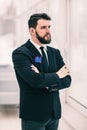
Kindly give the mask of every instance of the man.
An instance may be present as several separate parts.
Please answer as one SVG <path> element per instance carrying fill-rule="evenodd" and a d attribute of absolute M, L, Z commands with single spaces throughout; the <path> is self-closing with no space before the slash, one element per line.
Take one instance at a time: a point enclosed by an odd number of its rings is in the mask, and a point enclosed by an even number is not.
<path fill-rule="evenodd" d="M 33 14 L 30 18 L 28 22 L 29 30 L 31 37 L 32 38 L 15 50 L 13 52 L 12 58 L 17 79 L 19 84 L 20 90 L 20 117 L 22 120 L 22 130 L 57 130 L 58 126 L 59 120 L 61 117 L 61 106 L 59 96 L 59 90 L 62 89 L 67 88 L 69 87 L 71 83 L 71 79 L 69 71 L 64 62 L 59 50 L 45 45 L 49 44 L 51 41 L 51 36 L 50 32 L 51 22 L 50 24 L 51 19 L 48 15 L 44 13 L 39 13 L 41 14 Z"/>

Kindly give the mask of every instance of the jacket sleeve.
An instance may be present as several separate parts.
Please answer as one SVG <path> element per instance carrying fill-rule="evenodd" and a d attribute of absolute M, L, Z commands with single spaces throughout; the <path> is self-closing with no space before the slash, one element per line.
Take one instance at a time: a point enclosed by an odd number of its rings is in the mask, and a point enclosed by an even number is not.
<path fill-rule="evenodd" d="M 50 91 L 54 91 L 59 90 L 70 87 L 71 83 L 71 77 L 72 76 L 68 75 L 67 76 L 63 78 L 59 78 L 58 74 L 57 76 L 59 80 L 59 83 L 50 87 L 49 90 Z M 57 71 L 65 65 L 65 64 L 59 50 L 56 50 L 56 57 L 55 55 L 57 63 L 56 62 L 57 65 L 57 69 L 58 67 Z"/>
<path fill-rule="evenodd" d="M 62 89 L 70 87 L 71 83 L 72 80 L 70 75 L 68 75 L 65 77 L 60 79 L 60 83 L 61 81 L 59 88 L 59 90 Z"/>
<path fill-rule="evenodd" d="M 51 87 L 55 85 L 57 86 L 58 84 L 59 86 L 60 80 L 56 73 L 38 73 L 34 72 L 31 68 L 31 63 L 32 65 L 30 58 L 29 60 L 29 56 L 27 56 L 20 51 L 19 50 L 15 50 L 12 54 L 12 58 L 13 62 L 16 75 L 18 78 L 18 76 L 28 84 L 30 84 L 28 85 L 34 88 L 40 88 Z"/>
<path fill-rule="evenodd" d="M 59 90 L 62 89 L 70 87 L 71 83 L 72 80 L 70 75 L 65 76 L 67 77 L 61 78 L 60 77 L 60 82 L 58 86 L 57 86 Z M 57 62 L 58 66 L 58 70 L 65 65 L 65 64 L 59 50 L 57 50 L 56 56 L 57 60 L 58 64 Z"/>

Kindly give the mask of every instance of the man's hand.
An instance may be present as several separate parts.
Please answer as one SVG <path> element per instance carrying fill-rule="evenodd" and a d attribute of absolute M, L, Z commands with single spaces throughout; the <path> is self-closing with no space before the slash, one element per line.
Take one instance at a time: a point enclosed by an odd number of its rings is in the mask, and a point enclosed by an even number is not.
<path fill-rule="evenodd" d="M 60 70 L 55 73 L 61 78 L 63 78 L 67 76 L 68 75 L 70 75 L 69 69 L 64 65 Z"/>
<path fill-rule="evenodd" d="M 33 70 L 37 73 L 39 73 L 38 69 L 33 65 L 31 65 L 32 70 Z"/>

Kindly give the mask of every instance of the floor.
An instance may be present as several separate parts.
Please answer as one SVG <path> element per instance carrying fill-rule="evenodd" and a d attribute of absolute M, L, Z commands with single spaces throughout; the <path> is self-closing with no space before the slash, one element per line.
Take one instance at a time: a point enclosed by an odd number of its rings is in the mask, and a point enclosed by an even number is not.
<path fill-rule="evenodd" d="M 20 119 L 18 117 L 18 107 L 16 106 L 0 106 L 0 130 L 21 130 L 20 123 Z"/>
<path fill-rule="evenodd" d="M 21 121 L 18 116 L 18 110 L 19 110 L 17 106 L 0 106 L 0 130 L 21 130 Z M 59 130 L 75 130 L 71 128 L 71 125 L 70 127 L 68 123 L 65 119 L 61 119 L 60 121 Z"/>

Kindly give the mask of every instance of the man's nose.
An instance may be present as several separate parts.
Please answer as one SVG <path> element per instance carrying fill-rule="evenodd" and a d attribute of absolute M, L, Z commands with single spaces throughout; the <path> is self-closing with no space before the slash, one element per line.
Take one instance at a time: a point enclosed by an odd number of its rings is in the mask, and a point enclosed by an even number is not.
<path fill-rule="evenodd" d="M 50 32 L 50 28 L 48 26 L 46 29 L 46 32 L 50 33 L 48 32 Z"/>

